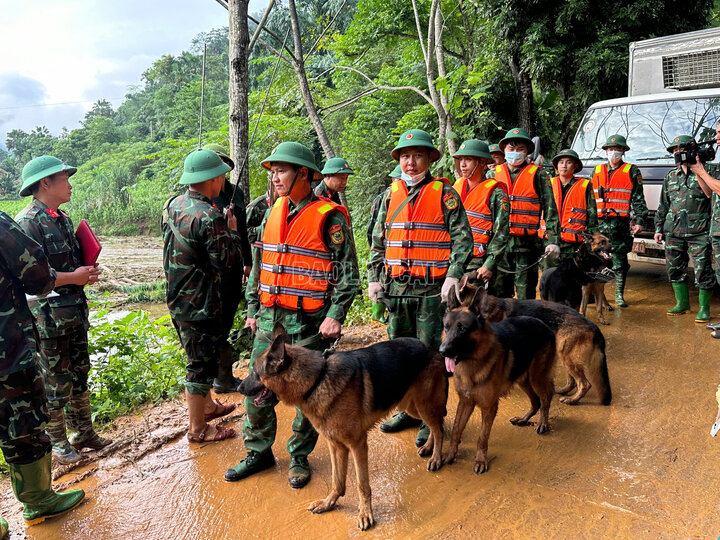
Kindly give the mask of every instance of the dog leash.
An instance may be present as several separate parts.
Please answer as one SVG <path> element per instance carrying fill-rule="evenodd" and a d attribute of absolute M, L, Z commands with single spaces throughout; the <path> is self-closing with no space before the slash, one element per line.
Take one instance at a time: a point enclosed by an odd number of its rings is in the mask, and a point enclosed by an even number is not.
<path fill-rule="evenodd" d="M 334 342 L 330 346 L 322 352 L 323 357 L 326 359 L 330 356 L 335 353 L 339 342 L 343 336 L 340 334 Z"/>
<path fill-rule="evenodd" d="M 504 273 L 509 274 L 518 274 L 526 271 L 535 266 L 540 264 L 548 255 L 547 253 L 544 253 L 537 261 L 523 268 L 519 269 L 515 271 L 512 271 L 508 269 L 497 266 L 497 270 Z"/>

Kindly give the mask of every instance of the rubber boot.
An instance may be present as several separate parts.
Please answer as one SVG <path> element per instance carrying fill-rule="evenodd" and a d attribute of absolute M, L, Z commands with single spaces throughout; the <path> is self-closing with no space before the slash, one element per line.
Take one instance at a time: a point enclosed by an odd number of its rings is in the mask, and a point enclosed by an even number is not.
<path fill-rule="evenodd" d="M 621 271 L 616 274 L 615 285 L 615 298 L 616 306 L 623 308 L 628 307 L 628 305 L 624 299 L 624 293 L 626 278 L 626 272 Z"/>
<path fill-rule="evenodd" d="M 0 517 L 0 539 L 6 538 L 8 534 L 9 530 L 9 526 L 7 521 L 4 518 Z"/>
<path fill-rule="evenodd" d="M 70 402 L 66 416 L 68 428 L 71 434 L 69 438 L 70 445 L 78 451 L 80 451 L 84 448 L 88 448 L 92 450 L 99 450 L 111 444 L 111 440 L 97 434 L 92 424 L 91 408 L 89 398 L 89 392 L 85 392 L 78 395 L 73 395 Z"/>
<path fill-rule="evenodd" d="M 65 423 L 65 417 L 63 408 L 48 408 L 48 412 L 49 420 L 46 426 L 46 431 L 52 443 L 52 452 L 55 459 L 62 464 L 69 464 L 78 462 L 80 457 L 75 448 L 68 442 Z"/>
<path fill-rule="evenodd" d="M 380 431 L 387 433 L 393 433 L 402 431 L 414 427 L 420 426 L 423 421 L 412 417 L 403 411 L 400 411 L 380 426 Z"/>
<path fill-rule="evenodd" d="M 712 289 L 699 289 L 699 308 L 695 320 L 696 323 L 707 323 L 710 318 L 710 301 L 712 297 L 713 291 Z"/>
<path fill-rule="evenodd" d="M 307 456 L 301 455 L 297 456 L 291 456 L 290 460 L 288 481 L 291 487 L 295 489 L 299 489 L 305 486 L 311 478 L 312 472 L 308 462 Z"/>
<path fill-rule="evenodd" d="M 687 283 L 683 282 L 673 282 L 672 285 L 675 295 L 676 301 L 676 305 L 667 311 L 667 315 L 672 316 L 676 316 L 684 314 L 690 309 L 689 298 L 689 292 Z"/>
<path fill-rule="evenodd" d="M 231 346 L 223 344 L 221 349 L 220 358 L 218 364 L 218 374 L 213 383 L 213 390 L 219 394 L 224 393 L 239 392 L 239 387 L 243 380 L 234 377 L 232 369 L 234 361 L 234 352 Z"/>
<path fill-rule="evenodd" d="M 424 423 L 422 423 L 419 430 L 415 440 L 415 445 L 419 448 L 425 445 L 428 439 L 430 434 L 430 430 L 428 426 Z"/>
<path fill-rule="evenodd" d="M 386 315 L 386 307 L 383 303 L 372 302 L 371 320 L 384 324 L 386 324 L 387 320 Z"/>
<path fill-rule="evenodd" d="M 81 489 L 76 489 L 60 493 L 53 491 L 51 484 L 51 456 L 48 454 L 39 460 L 28 464 L 10 464 L 11 483 L 16 497 L 23 505 L 23 517 L 27 526 L 31 526 L 42 522 L 46 519 L 60 515 L 77 506 L 84 498 L 86 493 Z"/>
<path fill-rule="evenodd" d="M 260 453 L 252 450 L 247 453 L 247 457 L 235 466 L 227 470 L 224 475 L 225 480 L 230 482 L 240 480 L 274 466 L 275 462 L 274 456 L 271 450 Z"/>

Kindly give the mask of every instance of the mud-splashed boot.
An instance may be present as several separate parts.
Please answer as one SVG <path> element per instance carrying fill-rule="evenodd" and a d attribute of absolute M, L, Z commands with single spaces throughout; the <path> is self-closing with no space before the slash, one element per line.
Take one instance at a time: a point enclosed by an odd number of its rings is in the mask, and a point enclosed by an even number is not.
<path fill-rule="evenodd" d="M 85 392 L 78 395 L 73 395 L 70 401 L 66 415 L 68 427 L 70 432 L 69 442 L 75 450 L 80 451 L 85 448 L 93 450 L 99 450 L 109 445 L 112 441 L 108 438 L 102 437 L 95 432 L 92 423 L 91 408 L 89 398 L 89 392 Z"/>
<path fill-rule="evenodd" d="M 48 413 L 49 419 L 46 427 L 46 431 L 51 441 L 53 457 L 61 464 L 69 464 L 79 462 L 80 456 L 72 445 L 68 442 L 67 437 L 65 423 L 65 418 L 63 408 L 48 408 Z"/>
<path fill-rule="evenodd" d="M 8 534 L 9 530 L 9 526 L 7 521 L 4 518 L 0 517 L 0 539 L 6 538 Z"/>
<path fill-rule="evenodd" d="M 628 307 L 628 305 L 624 298 L 624 292 L 626 280 L 626 272 L 621 271 L 616 274 L 615 287 L 615 302 L 617 307 L 624 308 Z"/>
<path fill-rule="evenodd" d="M 425 445 L 428 439 L 430 434 L 430 430 L 428 426 L 424 423 L 422 423 L 419 430 L 415 440 L 415 445 L 419 448 Z"/>
<path fill-rule="evenodd" d="M 51 486 L 51 458 L 49 453 L 39 460 L 28 464 L 9 464 L 12 486 L 16 497 L 23 505 L 23 517 L 26 525 L 31 526 L 42 522 L 46 519 L 60 515 L 77 506 L 84 498 L 86 493 L 81 489 L 76 489 L 60 493 L 54 491 Z"/>
<path fill-rule="evenodd" d="M 234 355 L 232 347 L 228 346 L 221 348 L 221 355 L 218 364 L 218 374 L 213 383 L 213 389 L 217 394 L 236 392 L 240 392 L 239 388 L 242 380 L 233 375 L 232 367 L 234 363 Z"/>
<path fill-rule="evenodd" d="M 713 291 L 712 289 L 699 289 L 699 308 L 695 320 L 696 323 L 707 323 L 710 318 L 710 301 L 712 297 Z"/>
<path fill-rule="evenodd" d="M 385 433 L 395 433 L 414 427 L 421 426 L 422 421 L 411 416 L 404 411 L 400 411 L 391 418 L 380 425 L 380 430 Z"/>
<path fill-rule="evenodd" d="M 668 316 L 676 316 L 684 314 L 690 309 L 688 284 L 684 282 L 673 282 L 672 285 L 675 295 L 676 301 L 676 305 L 666 311 Z"/>

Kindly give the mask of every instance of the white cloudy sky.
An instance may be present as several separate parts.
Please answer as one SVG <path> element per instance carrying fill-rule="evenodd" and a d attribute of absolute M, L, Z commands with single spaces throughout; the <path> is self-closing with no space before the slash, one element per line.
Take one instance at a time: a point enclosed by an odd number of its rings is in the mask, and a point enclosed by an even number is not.
<path fill-rule="evenodd" d="M 75 128 L 93 102 L 101 98 L 109 99 L 115 108 L 120 104 L 129 86 L 139 84 L 141 73 L 163 54 L 176 54 L 189 48 L 192 38 L 201 32 L 227 25 L 227 11 L 214 0 L 0 0 L 0 130 L 0 146 L 4 147 L 7 131 L 17 128 L 27 130 L 39 125 L 46 125 L 53 134 L 58 134 L 62 127 Z M 263 10 L 267 0 L 250 0 L 250 12 Z"/>

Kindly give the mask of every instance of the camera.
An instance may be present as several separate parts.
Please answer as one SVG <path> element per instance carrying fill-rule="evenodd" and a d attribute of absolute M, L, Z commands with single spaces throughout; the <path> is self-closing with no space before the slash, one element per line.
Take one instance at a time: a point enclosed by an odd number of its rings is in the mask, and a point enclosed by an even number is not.
<path fill-rule="evenodd" d="M 688 164 L 696 164 L 696 157 L 703 163 L 711 161 L 715 158 L 716 150 L 711 146 L 716 142 L 713 140 L 696 143 L 697 142 L 693 141 L 684 145 L 683 146 L 680 151 L 674 154 L 675 165 Z"/>

